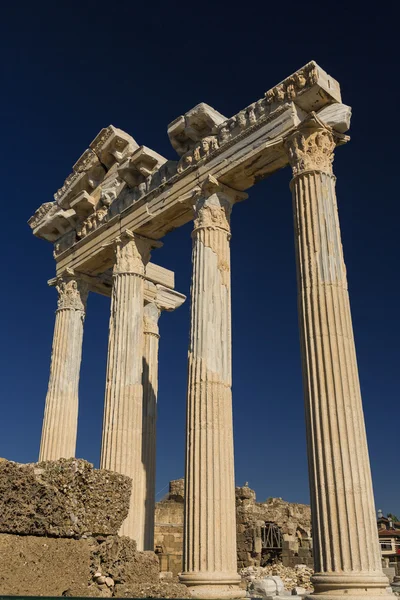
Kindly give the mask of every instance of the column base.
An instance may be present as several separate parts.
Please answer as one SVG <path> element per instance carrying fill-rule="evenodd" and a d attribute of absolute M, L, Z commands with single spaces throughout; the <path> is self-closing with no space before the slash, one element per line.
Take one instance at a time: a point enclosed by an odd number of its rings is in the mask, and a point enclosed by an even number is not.
<path fill-rule="evenodd" d="M 246 590 L 240 588 L 239 584 L 241 580 L 240 576 L 236 573 L 209 572 L 201 573 L 182 573 L 179 578 L 181 583 L 186 584 L 193 598 L 204 599 L 240 599 L 246 597 Z"/>
<path fill-rule="evenodd" d="M 311 579 L 314 586 L 314 593 L 306 596 L 307 600 L 337 600 L 343 596 L 348 600 L 368 600 L 373 599 L 382 600 L 384 597 L 391 596 L 392 592 L 390 587 L 388 578 L 382 573 L 370 574 L 372 573 L 357 573 L 353 575 L 337 573 L 328 573 L 330 574 L 317 573 Z"/>

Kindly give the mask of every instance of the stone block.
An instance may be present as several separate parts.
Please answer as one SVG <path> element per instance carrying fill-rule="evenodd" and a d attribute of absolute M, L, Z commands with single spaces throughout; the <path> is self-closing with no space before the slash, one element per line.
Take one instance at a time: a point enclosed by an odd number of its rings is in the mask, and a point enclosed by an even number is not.
<path fill-rule="evenodd" d="M 0 533 L 78 538 L 85 534 L 98 534 L 109 535 L 116 534 L 128 513 L 132 482 L 130 478 L 110 471 L 93 469 L 93 465 L 83 460 L 73 459 L 62 459 L 26 465 L 5 461 L 0 462 Z"/>
<path fill-rule="evenodd" d="M 258 595 L 264 598 L 271 596 L 275 596 L 277 592 L 277 588 L 276 583 L 272 577 L 265 577 L 265 578 L 253 580 L 252 585 L 252 590 Z"/>
<path fill-rule="evenodd" d="M 307 592 L 305 588 L 303 587 L 297 586 L 291 589 L 293 590 L 291 591 L 292 595 L 299 595 L 303 596 L 306 595 Z"/>

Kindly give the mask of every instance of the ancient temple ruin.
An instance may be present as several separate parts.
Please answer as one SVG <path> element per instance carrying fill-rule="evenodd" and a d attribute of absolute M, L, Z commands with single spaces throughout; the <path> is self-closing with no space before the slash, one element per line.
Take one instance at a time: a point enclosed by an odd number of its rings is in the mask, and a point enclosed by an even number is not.
<path fill-rule="evenodd" d="M 332 168 L 334 150 L 347 142 L 351 108 L 342 103 L 339 84 L 312 61 L 230 119 L 203 103 L 171 122 L 167 133 L 180 160 L 168 160 L 112 126 L 103 129 L 77 162 L 53 201 L 44 203 L 29 221 L 35 235 L 53 242 L 58 300 L 50 376 L 40 452 L 40 459 L 74 456 L 78 407 L 78 384 L 86 300 L 88 291 L 112 296 L 101 461 L 102 467 L 130 476 L 133 481 L 131 509 L 121 531 L 137 541 L 139 549 L 152 547 L 153 533 L 155 430 L 158 331 L 157 323 L 160 312 L 176 309 L 185 298 L 174 290 L 173 273 L 150 262 L 150 255 L 168 232 L 194 219 L 187 417 L 183 571 L 180 578 L 197 598 L 241 598 L 244 594 L 237 575 L 231 381 L 230 214 L 235 203 L 247 199 L 247 189 L 287 165 L 291 166 L 298 291 L 315 566 L 314 594 L 326 598 L 386 595 L 387 579 L 382 573 L 371 478 L 335 192 L 335 178 Z"/>

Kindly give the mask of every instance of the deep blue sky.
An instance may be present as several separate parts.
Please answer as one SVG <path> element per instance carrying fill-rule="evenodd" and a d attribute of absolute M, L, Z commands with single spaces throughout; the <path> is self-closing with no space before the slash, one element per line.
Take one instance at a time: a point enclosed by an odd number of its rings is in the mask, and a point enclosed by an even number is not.
<path fill-rule="evenodd" d="M 78 158 L 101 128 L 111 123 L 168 158 L 177 158 L 167 138 L 167 123 L 203 100 L 229 117 L 313 58 L 341 84 L 343 101 L 354 108 L 350 144 L 338 149 L 334 166 L 359 365 L 377 506 L 383 510 L 400 513 L 399 440 L 399 216 L 399 163 L 397 122 L 398 80 L 397 18 L 383 4 L 348 8 L 332 2 L 315 4 L 283 3 L 133 2 L 17 2 L 3 10 L 0 35 L 2 78 L 2 186 L 2 267 L 0 372 L 1 386 L 0 456 L 22 462 L 37 460 L 48 373 L 57 293 L 45 283 L 55 275 L 51 244 L 33 237 L 26 222 L 41 203 L 51 200 Z M 307 503 L 308 490 L 297 318 L 295 266 L 288 168 L 249 190 L 249 199 L 234 208 L 232 219 L 233 387 L 237 485 L 249 481 L 260 501 L 271 495 Z M 161 317 L 157 491 L 161 497 L 169 480 L 183 476 L 187 345 L 189 326 L 189 301 L 180 310 Z M 99 464 L 109 311 L 109 299 L 91 295 L 88 302 L 80 390 L 80 413 L 77 455 Z M 191 268 L 190 224 L 166 236 L 163 249 L 153 252 L 153 261 L 176 271 L 176 289 L 189 295 Z"/>

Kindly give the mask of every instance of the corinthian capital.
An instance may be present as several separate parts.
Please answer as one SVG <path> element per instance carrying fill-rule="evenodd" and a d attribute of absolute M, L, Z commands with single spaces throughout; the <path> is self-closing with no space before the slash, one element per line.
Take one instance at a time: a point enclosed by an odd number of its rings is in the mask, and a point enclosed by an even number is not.
<path fill-rule="evenodd" d="M 336 143 L 331 127 L 326 126 L 313 112 L 285 142 L 285 147 L 294 176 L 295 176 L 307 171 L 321 171 L 332 174 L 332 165 Z"/>
<path fill-rule="evenodd" d="M 144 334 L 152 334 L 157 336 L 159 335 L 158 322 L 161 313 L 160 309 L 155 302 L 150 302 L 145 305 L 143 318 L 144 330 Z"/>
<path fill-rule="evenodd" d="M 209 175 L 207 179 L 203 182 L 200 195 L 194 205 L 194 230 L 203 228 L 214 229 L 221 229 L 230 232 L 230 216 L 233 204 L 248 197 L 246 193 L 235 190 L 217 181 L 214 177 Z"/>
<path fill-rule="evenodd" d="M 141 237 L 127 230 L 116 240 L 115 247 L 115 262 L 113 270 L 113 274 L 130 273 L 144 275 L 145 269 L 145 265 L 149 262 L 151 249 L 154 244 L 153 240 L 149 240 Z"/>
<path fill-rule="evenodd" d="M 55 285 L 58 292 L 58 309 L 65 309 L 85 311 L 88 292 L 88 287 L 87 283 L 76 276 L 71 272 L 66 272 L 50 282 L 50 285 Z"/>

